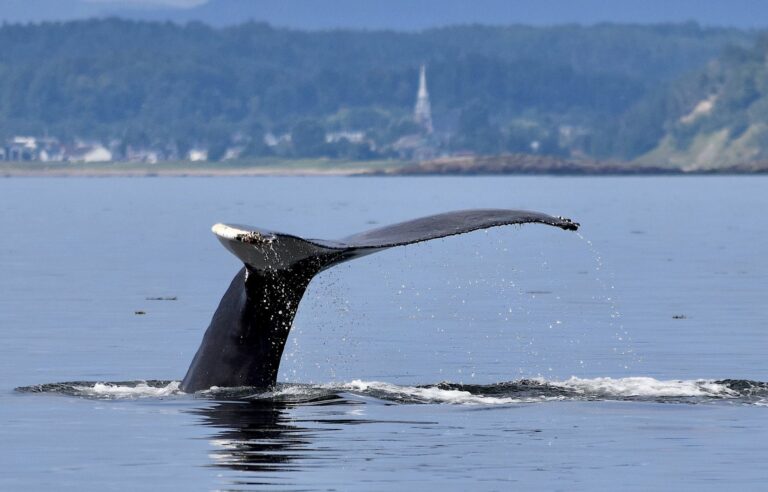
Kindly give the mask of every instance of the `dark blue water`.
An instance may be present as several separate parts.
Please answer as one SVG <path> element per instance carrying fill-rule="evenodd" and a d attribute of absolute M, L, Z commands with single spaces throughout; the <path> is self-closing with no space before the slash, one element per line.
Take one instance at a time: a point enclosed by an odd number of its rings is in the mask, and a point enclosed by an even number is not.
<path fill-rule="evenodd" d="M 514 488 L 552 490 L 763 489 L 768 478 L 768 390 L 759 382 L 768 380 L 768 284 L 767 179 L 763 177 L 567 178 L 296 178 L 0 179 L 0 490 L 311 490 L 386 489 L 507 490 Z M 239 266 L 208 231 L 213 222 L 244 223 L 327 239 L 425 214 L 474 207 L 526 208 L 571 217 L 582 223 L 582 236 L 538 225 L 501 228 L 380 253 L 331 269 L 314 280 L 303 302 L 284 356 L 279 388 L 268 394 L 216 392 L 191 396 L 176 390 L 221 295 Z"/>

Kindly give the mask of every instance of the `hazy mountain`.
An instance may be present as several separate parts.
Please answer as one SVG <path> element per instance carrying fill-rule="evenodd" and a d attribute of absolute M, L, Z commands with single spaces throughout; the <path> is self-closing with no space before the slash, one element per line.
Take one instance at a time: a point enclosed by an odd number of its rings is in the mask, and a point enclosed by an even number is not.
<path fill-rule="evenodd" d="M 516 23 L 538 25 L 573 23 L 593 24 L 603 22 L 638 23 L 661 23 L 695 21 L 702 24 L 751 28 L 768 27 L 768 2 L 761 0 L 649 0 L 642 1 L 592 0 L 420 0 L 389 0 L 385 2 L 374 0 L 210 0 L 195 7 L 182 7 L 195 2 L 191 0 L 174 2 L 175 7 L 161 7 L 170 0 L 1 0 L 0 5 L 0 20 L 15 22 L 70 19 L 117 14 L 122 17 L 183 22 L 194 20 L 218 26 L 237 24 L 249 20 L 265 21 L 276 25 L 305 29 L 321 29 L 338 27 L 409 30 L 455 24 L 479 23 L 484 24 L 509 24 Z"/>

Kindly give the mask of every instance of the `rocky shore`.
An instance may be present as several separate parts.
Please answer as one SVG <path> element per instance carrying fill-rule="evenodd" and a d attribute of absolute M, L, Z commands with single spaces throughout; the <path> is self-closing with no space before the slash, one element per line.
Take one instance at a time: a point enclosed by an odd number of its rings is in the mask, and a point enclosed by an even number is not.
<path fill-rule="evenodd" d="M 714 169 L 688 169 L 657 166 L 641 165 L 634 163 L 618 161 L 601 161 L 589 159 L 571 158 L 522 154 L 507 154 L 509 155 L 488 156 L 448 157 L 425 161 L 416 164 L 376 172 L 375 174 L 400 175 L 487 175 L 520 174 L 575 175 L 648 175 L 671 174 L 744 174 L 768 172 L 768 162 L 759 162 Z"/>

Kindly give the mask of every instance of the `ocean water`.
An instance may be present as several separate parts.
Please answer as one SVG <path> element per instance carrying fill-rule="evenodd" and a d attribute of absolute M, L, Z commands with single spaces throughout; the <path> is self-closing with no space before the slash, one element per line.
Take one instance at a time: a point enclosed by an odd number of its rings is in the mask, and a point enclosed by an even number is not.
<path fill-rule="evenodd" d="M 764 490 L 768 481 L 768 227 L 768 177 L 640 177 L 634 178 L 432 177 L 422 178 L 72 178 L 0 179 L 0 490 L 385 490 L 394 488 L 460 490 Z M 177 389 L 220 297 L 241 265 L 208 232 L 215 222 L 244 223 L 311 237 L 331 239 L 413 217 L 456 209 L 488 207 L 531 209 L 570 217 L 583 225 L 578 234 L 538 225 L 504 227 L 382 252 L 328 270 L 313 280 L 301 306 L 283 358 L 278 386 L 271 391 L 220 389 L 187 396 Z"/>

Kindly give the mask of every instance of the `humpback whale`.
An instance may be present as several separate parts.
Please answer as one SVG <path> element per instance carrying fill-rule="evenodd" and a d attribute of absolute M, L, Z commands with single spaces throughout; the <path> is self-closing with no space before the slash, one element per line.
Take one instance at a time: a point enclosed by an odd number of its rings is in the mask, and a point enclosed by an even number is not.
<path fill-rule="evenodd" d="M 579 224 L 568 219 L 524 210 L 486 209 L 456 211 L 416 219 L 370 230 L 338 240 L 307 239 L 298 236 L 241 225 L 215 224 L 212 230 L 224 247 L 244 262 L 244 267 L 236 274 L 214 314 L 200 346 L 181 384 L 181 389 L 186 392 L 205 390 L 214 387 L 252 387 L 267 388 L 275 385 L 282 353 L 303 294 L 315 275 L 337 264 L 387 249 L 504 225 L 538 223 L 558 227 L 565 230 L 578 230 Z"/>

